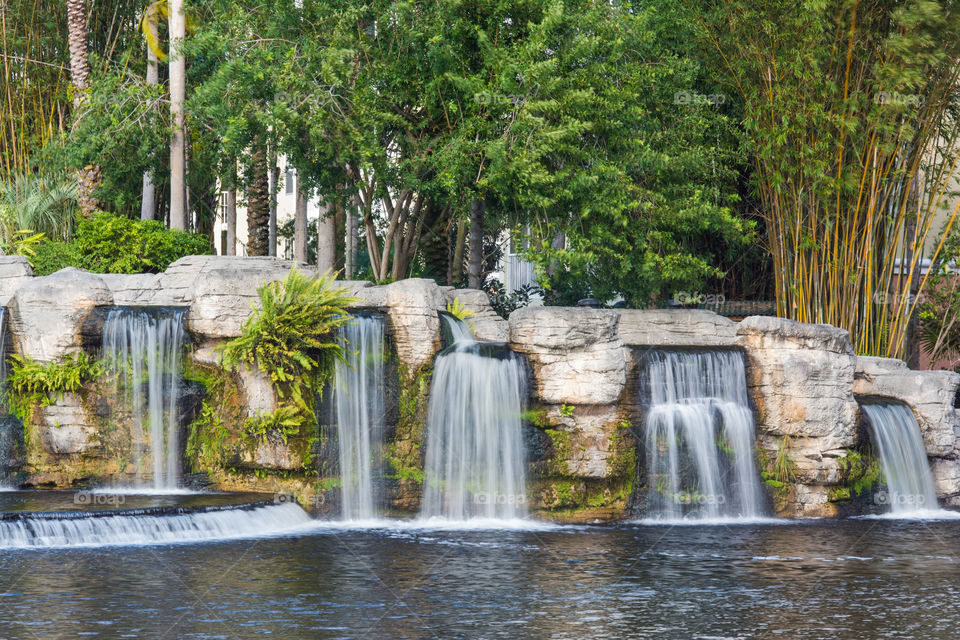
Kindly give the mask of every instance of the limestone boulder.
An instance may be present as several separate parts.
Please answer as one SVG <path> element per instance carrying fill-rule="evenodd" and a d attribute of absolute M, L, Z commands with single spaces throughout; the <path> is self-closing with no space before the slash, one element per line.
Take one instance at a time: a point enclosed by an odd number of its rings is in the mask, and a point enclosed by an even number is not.
<path fill-rule="evenodd" d="M 7 306 L 11 298 L 23 282 L 30 280 L 34 275 L 32 270 L 26 258 L 22 256 L 0 256 L 0 306 Z"/>
<path fill-rule="evenodd" d="M 76 394 L 64 394 L 56 403 L 42 408 L 39 426 L 41 443 L 46 452 L 57 455 L 86 454 L 96 450 L 99 446 L 95 427 L 91 425 L 82 405 L 81 399 Z"/>
<path fill-rule="evenodd" d="M 13 330 L 19 351 L 25 355 L 42 362 L 56 361 L 67 354 L 80 351 L 83 323 L 95 307 L 113 304 L 113 294 L 101 276 L 73 268 L 67 268 L 45 277 L 37 277 L 23 282 L 10 302 L 9 308 Z"/>
<path fill-rule="evenodd" d="M 249 368 L 242 365 L 239 369 L 239 375 L 246 402 L 247 416 L 252 417 L 259 415 L 271 413 L 276 410 L 278 403 L 277 395 L 268 376 L 258 370 Z"/>
<path fill-rule="evenodd" d="M 474 314 L 469 319 L 476 337 L 482 341 L 505 342 L 509 340 L 509 323 L 493 310 L 486 292 L 475 289 L 455 289 L 451 287 L 444 287 L 445 306 L 451 304 L 456 300 Z"/>
<path fill-rule="evenodd" d="M 111 291 L 116 305 L 129 306 L 183 306 L 189 304 L 192 291 L 176 288 L 165 288 L 162 274 L 100 274 L 101 278 Z"/>
<path fill-rule="evenodd" d="M 232 338 L 240 335 L 243 325 L 256 306 L 258 288 L 268 282 L 278 281 L 285 278 L 295 263 L 270 257 L 216 256 L 188 256 L 173 263 L 160 278 L 161 286 L 172 296 L 182 296 L 184 301 L 189 301 L 188 325 L 191 332 L 204 338 Z"/>
<path fill-rule="evenodd" d="M 960 414 L 954 406 L 960 379 L 960 374 L 950 371 L 911 371 L 903 361 L 889 358 L 857 357 L 854 391 L 856 395 L 886 397 L 901 401 L 910 406 L 916 417 L 922 433 L 926 451 L 929 456 L 948 456 L 953 452 L 956 442 L 955 431 L 960 429 Z"/>
<path fill-rule="evenodd" d="M 431 279 L 405 279 L 383 286 L 385 306 L 389 309 L 389 323 L 399 361 L 406 366 L 409 375 L 413 375 L 423 367 L 431 363 L 440 345 L 440 320 L 437 312 L 445 307 L 445 299 L 440 287 Z"/>
<path fill-rule="evenodd" d="M 955 507 L 960 507 L 960 460 L 936 458 L 931 461 L 931 470 L 938 499 L 944 506 Z"/>
<path fill-rule="evenodd" d="M 562 434 L 563 445 L 558 453 L 565 459 L 566 474 L 586 479 L 605 479 L 623 471 L 619 466 L 618 456 L 622 456 L 622 451 L 618 448 L 615 438 L 620 431 L 623 420 L 617 405 L 598 406 L 594 405 L 581 406 L 565 412 L 557 405 L 547 407 L 545 419 Z"/>
<path fill-rule="evenodd" d="M 545 307 L 528 307 L 514 311 L 509 320 L 511 349 L 526 354 L 533 371 L 533 396 L 545 404 L 598 405 L 615 404 L 620 398 L 626 382 L 627 362 L 627 351 L 618 333 L 619 314 L 613 311 L 577 308 Z"/>
<path fill-rule="evenodd" d="M 744 349 L 748 360 L 747 384 L 758 411 L 758 428 L 762 433 L 824 439 L 835 447 L 851 446 L 854 442 L 858 408 L 853 392 L 856 360 L 846 332 L 828 325 L 812 325 L 778 318 L 750 317 L 740 322 L 736 344 Z"/>
<path fill-rule="evenodd" d="M 624 344 L 630 346 L 651 346 L 664 347 L 685 346 L 708 347 L 728 347 L 734 344 L 737 334 L 737 323 L 727 318 L 708 310 L 664 309 L 641 310 L 629 309 L 618 310 L 620 315 L 619 334 Z"/>

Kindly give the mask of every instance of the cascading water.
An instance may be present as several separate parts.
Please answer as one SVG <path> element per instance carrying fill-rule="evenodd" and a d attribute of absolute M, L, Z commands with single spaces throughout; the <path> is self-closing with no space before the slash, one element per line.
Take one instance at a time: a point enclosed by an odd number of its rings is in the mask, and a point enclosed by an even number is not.
<path fill-rule="evenodd" d="M 308 514 L 296 504 L 286 503 L 186 510 L 180 509 L 151 509 L 103 512 L 92 511 L 78 512 L 14 513 L 0 514 L 0 549 L 173 543 L 261 536 L 281 533 L 309 525 L 312 521 Z"/>
<path fill-rule="evenodd" d="M 525 375 L 522 361 L 504 345 L 477 342 L 466 324 L 444 314 L 443 320 L 455 342 L 438 356 L 434 370 L 427 425 L 425 477 L 422 516 L 428 518 L 445 518 L 449 520 L 483 519 L 512 519 L 525 517 L 525 456 L 521 428 Z"/>
<path fill-rule="evenodd" d="M 346 520 L 371 520 L 379 515 L 379 498 L 374 479 L 381 466 L 384 411 L 384 324 L 382 318 L 360 316 L 341 330 L 339 340 L 347 355 L 347 362 L 338 362 L 335 374 L 335 404 L 340 464 L 342 515 Z"/>
<path fill-rule="evenodd" d="M 127 390 L 137 433 L 133 434 L 134 455 L 141 474 L 148 472 L 144 447 L 149 433 L 149 470 L 152 474 L 152 489 L 157 490 L 170 490 L 178 487 L 180 476 L 179 427 L 178 405 L 181 356 L 185 342 L 183 322 L 185 310 L 161 307 L 148 308 L 121 307 L 110 310 L 104 323 L 102 335 L 102 349 L 109 362 L 113 365 L 118 387 Z"/>
<path fill-rule="evenodd" d="M 653 351 L 647 354 L 645 372 L 650 385 L 651 400 L 646 420 L 646 454 L 649 477 L 648 516 L 655 519 L 674 519 L 693 515 L 703 518 L 731 517 L 754 518 L 762 515 L 762 495 L 754 456 L 754 422 L 747 395 L 743 354 L 733 351 Z"/>
<path fill-rule="evenodd" d="M 888 489 L 887 500 L 892 514 L 903 515 L 938 508 L 934 484 L 923 442 L 919 425 L 910 407 L 903 403 L 891 402 L 887 403 L 864 403 L 862 407 L 868 419 L 872 445 L 879 457 Z"/>

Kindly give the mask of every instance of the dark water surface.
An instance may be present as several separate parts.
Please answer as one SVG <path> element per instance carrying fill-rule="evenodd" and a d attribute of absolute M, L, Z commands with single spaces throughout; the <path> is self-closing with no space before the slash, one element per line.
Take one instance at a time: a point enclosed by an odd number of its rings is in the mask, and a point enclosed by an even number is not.
<path fill-rule="evenodd" d="M 570 527 L 536 531 L 351 530 L 328 528 L 290 537 L 179 545 L 0 551 L 0 637 L 21 639 L 100 638 L 570 638 L 955 638 L 960 634 L 960 522 L 850 520 L 771 525 Z"/>

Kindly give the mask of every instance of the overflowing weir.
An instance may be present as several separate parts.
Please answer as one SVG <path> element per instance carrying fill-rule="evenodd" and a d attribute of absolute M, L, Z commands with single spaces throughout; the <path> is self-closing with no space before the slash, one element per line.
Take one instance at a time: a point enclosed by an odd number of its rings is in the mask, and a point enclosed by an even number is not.
<path fill-rule="evenodd" d="M 335 407 L 339 450 L 338 457 L 340 466 L 342 514 L 346 520 L 369 520 L 379 516 L 382 501 L 377 488 L 376 477 L 382 465 L 382 449 L 384 425 L 384 323 L 383 318 L 360 316 L 341 330 L 339 341 L 347 353 L 346 362 L 338 362 L 335 374 Z"/>
<path fill-rule="evenodd" d="M 152 473 L 152 481 L 149 486 L 156 490 L 176 489 L 180 479 L 180 452 L 178 402 L 181 358 L 185 342 L 183 321 L 185 312 L 181 309 L 161 307 L 155 308 L 119 307 L 109 311 L 102 330 L 102 349 L 116 376 L 118 388 L 126 390 L 134 419 L 133 454 L 138 467 L 138 475 Z"/>
<path fill-rule="evenodd" d="M 647 516 L 656 519 L 739 517 L 750 518 L 761 516 L 763 511 L 759 477 L 754 458 L 754 419 L 748 402 L 743 354 L 735 351 L 653 351 L 646 354 L 644 372 L 650 388 L 650 402 L 646 419 L 646 454 L 648 474 Z"/>
<path fill-rule="evenodd" d="M 118 511 L 111 511 L 8 513 L 0 514 L 0 549 L 148 544 L 203 541 L 247 537 L 257 537 L 285 532 L 308 524 L 312 521 L 306 512 L 294 503 L 285 503 L 193 509 L 164 508 Z"/>
<path fill-rule="evenodd" d="M 864 403 L 862 408 L 868 419 L 872 445 L 879 458 L 888 489 L 887 500 L 892 514 L 901 515 L 938 508 L 934 483 L 917 421 L 910 407 L 900 402 Z"/>
<path fill-rule="evenodd" d="M 523 362 L 504 345 L 476 341 L 468 325 L 444 314 L 447 332 L 454 342 L 436 359 L 427 423 L 425 476 L 422 517 L 453 520 L 482 519 L 515 519 L 526 515 L 525 494 L 525 468 L 526 460 L 521 431 L 521 417 L 525 387 L 525 376 Z"/>

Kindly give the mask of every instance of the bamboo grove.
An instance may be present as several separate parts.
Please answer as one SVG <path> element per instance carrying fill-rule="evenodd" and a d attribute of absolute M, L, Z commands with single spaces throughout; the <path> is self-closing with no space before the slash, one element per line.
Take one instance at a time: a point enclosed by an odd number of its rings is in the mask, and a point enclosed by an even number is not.
<path fill-rule="evenodd" d="M 773 263 L 778 315 L 806 322 L 828 323 L 848 330 L 857 353 L 903 358 L 909 325 L 928 282 L 929 264 L 936 264 L 942 238 L 956 223 L 955 193 L 958 151 L 957 122 L 957 91 L 960 68 L 960 10 L 949 3 L 919 2 L 909 3 L 845 1 L 804 6 L 801 10 L 793 2 L 725 3 L 725 17 L 714 41 L 744 105 L 747 143 L 755 164 L 755 181 L 765 218 L 768 244 Z M 935 220 L 943 221 L 943 229 L 934 227 Z"/>

